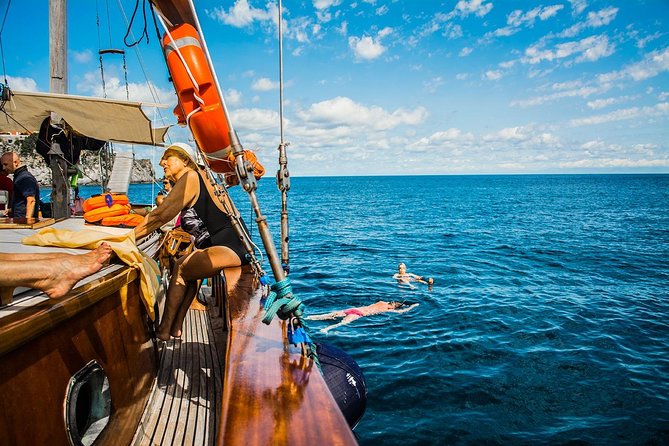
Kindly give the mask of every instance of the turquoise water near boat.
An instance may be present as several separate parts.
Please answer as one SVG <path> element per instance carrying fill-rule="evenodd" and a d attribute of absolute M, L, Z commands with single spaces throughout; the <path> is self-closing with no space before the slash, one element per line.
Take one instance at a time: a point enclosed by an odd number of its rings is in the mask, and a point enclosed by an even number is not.
<path fill-rule="evenodd" d="M 339 346 L 355 358 L 364 370 L 369 390 L 368 410 L 355 431 L 361 445 L 498 444 L 669 444 L 669 175 L 527 175 L 519 176 L 446 176 L 293 178 L 289 199 L 291 234 L 291 277 L 296 295 L 304 300 L 311 314 L 370 304 L 379 300 L 407 300 L 421 303 L 408 314 L 382 314 L 360 319 L 325 335 L 318 333 L 326 322 L 310 323 L 315 340 Z M 270 176 L 260 181 L 259 197 L 275 238 L 279 237 L 279 193 Z M 435 278 L 435 287 L 400 288 L 391 278 L 399 262 L 406 262 L 409 271 Z M 256 230 L 245 195 L 236 187 L 232 192 L 248 225 Z M 151 185 L 131 185 L 132 202 L 152 202 Z M 82 196 L 98 192 L 98 187 L 82 187 Z"/>

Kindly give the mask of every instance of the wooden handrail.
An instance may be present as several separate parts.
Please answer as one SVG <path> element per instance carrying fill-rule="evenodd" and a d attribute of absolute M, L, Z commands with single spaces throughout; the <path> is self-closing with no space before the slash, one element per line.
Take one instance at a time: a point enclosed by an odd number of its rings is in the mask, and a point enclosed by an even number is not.
<path fill-rule="evenodd" d="M 261 304 L 262 292 L 254 287 L 253 275 L 249 269 L 234 268 L 225 271 L 228 288 L 228 306 L 229 329 L 224 374 L 221 421 L 216 442 L 220 445 L 278 445 L 289 444 L 293 446 L 326 444 L 331 445 L 357 445 L 356 440 L 345 419 L 340 411 L 316 365 L 309 359 L 302 357 L 298 348 L 288 344 L 285 335 L 286 323 L 276 318 L 269 326 L 262 323 L 264 312 Z"/>

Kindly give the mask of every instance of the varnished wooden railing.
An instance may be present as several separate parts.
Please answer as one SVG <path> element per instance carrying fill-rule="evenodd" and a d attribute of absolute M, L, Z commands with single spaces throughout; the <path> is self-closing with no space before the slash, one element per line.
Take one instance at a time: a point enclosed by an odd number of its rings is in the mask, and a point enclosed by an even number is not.
<path fill-rule="evenodd" d="M 318 369 L 311 360 L 303 358 L 297 348 L 287 343 L 285 333 L 285 323 L 276 318 L 269 326 L 262 323 L 261 292 L 254 290 L 253 275 L 249 272 L 238 268 L 227 270 L 229 334 L 224 373 L 221 422 L 219 428 L 217 441 L 219 445 L 289 445 L 293 446 L 332 445 L 353 445 L 357 443 Z"/>

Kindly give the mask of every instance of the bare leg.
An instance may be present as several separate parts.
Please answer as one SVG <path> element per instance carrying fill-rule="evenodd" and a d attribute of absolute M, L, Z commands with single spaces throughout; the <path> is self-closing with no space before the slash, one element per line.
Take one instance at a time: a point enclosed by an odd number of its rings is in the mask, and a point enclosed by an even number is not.
<path fill-rule="evenodd" d="M 77 255 L 61 253 L 33 254 L 2 254 L 0 268 L 0 287 L 12 287 L 23 286 L 43 290 L 50 298 L 58 298 L 64 296 L 81 279 L 98 271 L 111 255 L 111 248 L 108 244 L 104 243 L 97 248 L 87 253 Z"/>
<path fill-rule="evenodd" d="M 347 315 L 342 311 L 333 311 L 333 312 L 321 314 L 311 315 L 306 318 L 306 319 L 311 320 L 328 320 L 345 317 Z"/>
<path fill-rule="evenodd" d="M 197 250 L 177 261 L 173 270 L 163 316 L 156 333 L 160 340 L 169 340 L 170 336 L 180 336 L 183 319 L 191 302 L 195 296 L 198 286 L 192 287 L 188 282 L 194 282 L 198 279 L 207 278 L 219 273 L 224 267 L 240 266 L 241 262 L 237 254 L 228 247 L 220 246 L 216 246 L 201 250 Z"/>
<path fill-rule="evenodd" d="M 187 281 L 187 286 L 181 306 L 179 307 L 172 325 L 170 333 L 176 337 L 180 337 L 182 333 L 182 329 L 183 321 L 199 289 L 199 285 L 198 280 Z"/>
<path fill-rule="evenodd" d="M 356 320 L 363 316 L 352 314 L 351 315 L 347 315 L 338 323 L 327 327 L 321 330 L 322 333 L 326 333 L 331 330 L 340 326 L 342 326 L 350 323 L 355 320 Z"/>

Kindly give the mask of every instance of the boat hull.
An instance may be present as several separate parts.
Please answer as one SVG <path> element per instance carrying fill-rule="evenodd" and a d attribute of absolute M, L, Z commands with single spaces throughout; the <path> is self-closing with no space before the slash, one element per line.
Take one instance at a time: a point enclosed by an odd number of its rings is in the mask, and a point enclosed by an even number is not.
<path fill-rule="evenodd" d="M 61 300 L 50 300 L 25 309 L 2 321 L 7 323 L 0 330 L 0 412 L 0 436 L 3 444 L 22 445 L 46 444 L 55 445 L 70 445 L 65 421 L 66 395 L 72 377 L 93 360 L 100 365 L 108 379 L 111 399 L 111 415 L 96 444 L 128 444 L 133 437 L 156 375 L 156 351 L 150 335 L 149 319 L 139 296 L 139 280 L 135 271 L 125 268 L 103 277 L 82 292 Z"/>

